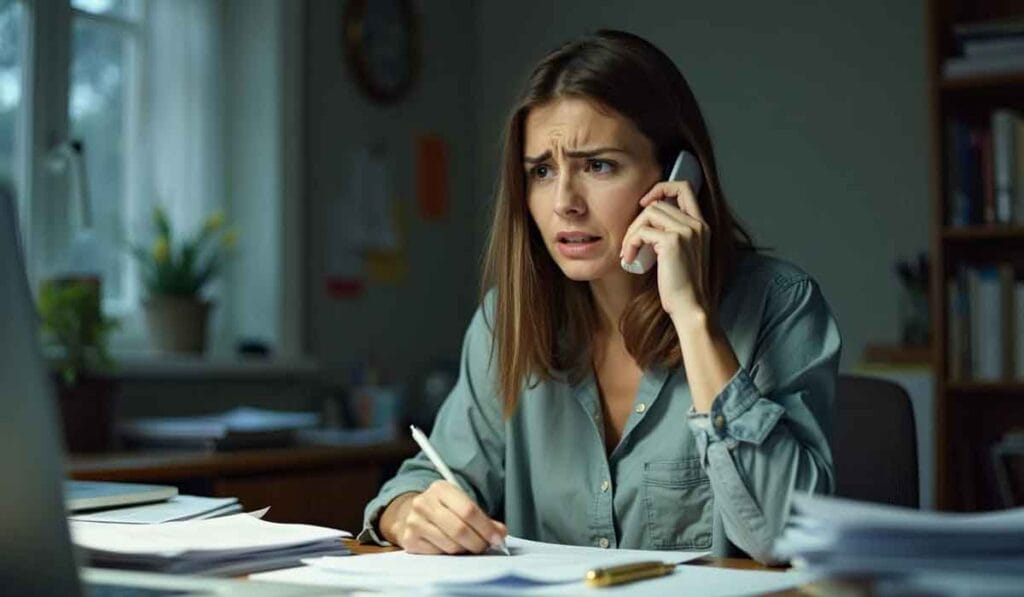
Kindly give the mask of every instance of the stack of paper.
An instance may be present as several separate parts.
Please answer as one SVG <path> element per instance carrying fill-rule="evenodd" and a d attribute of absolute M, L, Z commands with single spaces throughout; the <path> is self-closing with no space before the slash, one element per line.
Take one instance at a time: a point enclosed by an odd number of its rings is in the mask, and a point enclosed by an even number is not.
<path fill-rule="evenodd" d="M 802 495 L 794 498 L 792 519 L 776 546 L 776 554 L 782 559 L 793 559 L 795 564 L 826 573 L 864 573 L 875 574 L 933 572 L 931 571 L 1021 575 L 1024 571 L 1024 508 L 979 514 L 963 514 L 928 512 L 883 505 L 870 504 L 835 498 Z"/>
<path fill-rule="evenodd" d="M 247 513 L 208 519 L 145 525 L 114 524 L 70 520 L 72 539 L 77 546 L 84 549 L 91 565 L 175 573 L 203 573 L 229 576 L 298 565 L 302 558 L 329 555 L 345 555 L 349 552 L 340 539 L 352 536 L 342 531 L 307 525 L 269 523 Z"/>
<path fill-rule="evenodd" d="M 609 597 L 620 594 L 637 595 L 662 595 L 683 594 L 688 591 L 708 597 L 772 592 L 794 587 L 807 582 L 811 577 L 802 573 L 723 570 L 700 566 L 678 566 L 674 574 L 592 592 L 584 583 L 585 572 L 596 567 L 655 560 L 670 563 L 687 562 L 703 556 L 707 552 L 683 552 L 603 549 L 542 543 L 511 537 L 506 541 L 512 556 L 494 554 L 450 556 L 440 555 L 417 555 L 399 551 L 343 558 L 316 558 L 304 560 L 306 567 L 252 575 L 254 580 L 328 586 L 349 589 L 371 589 L 396 594 L 520 595 L 524 593 L 542 595 L 578 595 L 593 592 Z"/>
<path fill-rule="evenodd" d="M 65 503 L 69 511 L 76 511 L 127 506 L 164 501 L 177 495 L 179 490 L 174 486 L 130 483 L 99 481 L 71 480 L 64 480 L 64 493 Z"/>
<path fill-rule="evenodd" d="M 132 524 L 156 524 L 176 521 L 212 518 L 241 512 L 241 506 L 235 497 L 218 498 L 204 497 L 186 495 L 178 495 L 160 503 L 126 507 L 70 515 L 69 519 L 75 521 Z"/>
<path fill-rule="evenodd" d="M 319 425 L 320 415 L 314 412 L 286 412 L 244 407 L 238 407 L 220 414 L 203 416 L 142 418 L 125 421 L 119 425 L 119 431 L 123 439 L 131 445 L 187 448 L 192 449 L 222 450 L 294 445 L 296 432 L 301 429 L 313 428 Z"/>

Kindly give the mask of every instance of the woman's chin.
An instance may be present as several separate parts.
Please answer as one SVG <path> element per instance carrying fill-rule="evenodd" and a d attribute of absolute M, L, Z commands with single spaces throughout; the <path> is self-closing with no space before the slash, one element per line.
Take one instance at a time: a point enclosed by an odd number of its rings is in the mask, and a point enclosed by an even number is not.
<path fill-rule="evenodd" d="M 558 263 L 559 267 L 563 273 L 568 279 L 579 282 L 591 282 L 602 278 L 608 274 L 609 266 L 606 262 L 597 260 L 573 260 L 575 261 L 561 262 Z"/>

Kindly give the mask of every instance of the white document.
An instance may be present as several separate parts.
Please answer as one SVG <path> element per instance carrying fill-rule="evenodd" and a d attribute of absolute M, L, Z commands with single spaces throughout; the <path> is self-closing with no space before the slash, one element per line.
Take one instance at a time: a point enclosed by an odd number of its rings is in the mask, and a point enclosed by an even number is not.
<path fill-rule="evenodd" d="M 78 546 L 96 552 L 173 557 L 191 553 L 212 552 L 241 552 L 276 549 L 350 537 L 350 533 L 327 528 L 308 525 L 271 523 L 247 514 L 238 514 L 213 519 L 170 522 L 157 525 L 126 525 L 91 522 L 69 521 L 73 542 Z"/>
<path fill-rule="evenodd" d="M 252 580 L 392 591 L 402 594 L 416 594 L 430 592 L 483 595 L 521 594 L 560 595 L 577 595 L 589 590 L 583 582 L 586 572 L 595 567 L 654 560 L 676 563 L 690 561 L 703 556 L 707 552 L 678 552 L 635 550 L 615 550 L 547 544 L 510 537 L 508 543 L 512 556 L 490 555 L 434 556 L 393 552 L 346 557 L 329 557 L 304 560 L 308 566 L 252 575 Z M 809 582 L 810 576 L 796 572 L 742 571 L 684 565 L 677 568 L 674 574 L 621 586 L 600 589 L 600 595 L 665 595 L 697 590 L 701 596 L 732 595 L 770 592 L 790 588 Z"/>
<path fill-rule="evenodd" d="M 215 498 L 185 495 L 178 495 L 164 502 L 153 504 L 112 509 L 94 512 L 69 515 L 69 520 L 87 522 L 133 524 L 156 524 L 183 520 L 207 518 L 241 511 L 236 497 Z"/>
<path fill-rule="evenodd" d="M 332 557 L 304 560 L 306 564 L 339 574 L 383 576 L 398 584 L 408 580 L 410 586 L 441 583 L 471 583 L 484 582 L 510 575 L 547 583 L 572 582 L 582 580 L 588 570 L 597 567 L 649 560 L 677 563 L 702 557 L 707 552 L 675 552 L 632 550 L 612 550 L 589 547 L 556 545 L 510 537 L 507 543 L 512 556 L 493 554 L 466 556 L 427 556 L 398 551 L 354 557 Z"/>

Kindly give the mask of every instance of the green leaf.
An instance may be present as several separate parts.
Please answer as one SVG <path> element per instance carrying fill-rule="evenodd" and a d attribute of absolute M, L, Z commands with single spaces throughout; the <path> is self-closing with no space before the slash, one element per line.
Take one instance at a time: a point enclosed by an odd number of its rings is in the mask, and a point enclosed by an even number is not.
<path fill-rule="evenodd" d="M 172 237 L 172 232 L 170 223 L 164 208 L 158 204 L 154 208 L 154 224 L 159 235 L 169 240 L 170 241 Z"/>

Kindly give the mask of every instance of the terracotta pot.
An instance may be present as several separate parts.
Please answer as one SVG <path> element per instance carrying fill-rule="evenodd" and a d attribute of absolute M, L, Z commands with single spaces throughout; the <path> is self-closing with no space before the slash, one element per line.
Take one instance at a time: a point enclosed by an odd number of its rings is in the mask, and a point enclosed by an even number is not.
<path fill-rule="evenodd" d="M 162 352 L 195 353 L 204 353 L 206 343 L 207 323 L 211 304 L 197 297 L 158 296 L 149 297 L 144 304 L 145 317 L 151 343 L 154 348 Z"/>
<path fill-rule="evenodd" d="M 112 431 L 113 403 L 116 384 L 113 379 L 103 377 L 81 376 L 73 386 L 67 386 L 58 374 L 55 378 L 59 408 L 61 415 L 66 451 L 73 453 L 99 452 L 109 450 L 112 443 Z"/>

